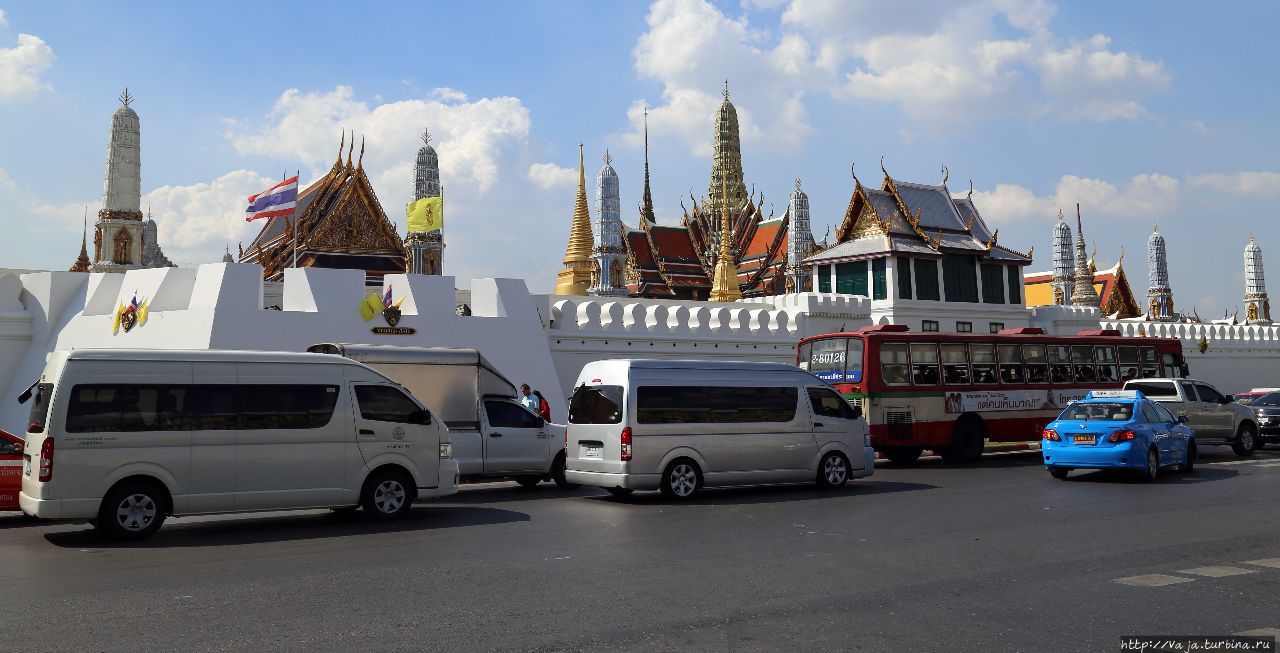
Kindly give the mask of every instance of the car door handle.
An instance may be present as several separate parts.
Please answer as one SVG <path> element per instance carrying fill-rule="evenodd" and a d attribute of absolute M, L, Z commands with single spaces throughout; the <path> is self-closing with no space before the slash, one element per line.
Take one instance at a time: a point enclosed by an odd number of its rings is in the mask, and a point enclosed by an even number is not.
<path fill-rule="evenodd" d="M 489 437 L 494 438 L 498 437 L 502 437 L 502 433 L 493 432 L 489 434 Z"/>
<path fill-rule="evenodd" d="M 824 425 L 823 423 L 819 422 L 814 422 L 813 425 L 815 428 L 818 427 L 823 427 Z"/>
<path fill-rule="evenodd" d="M 360 435 L 375 435 L 374 431 L 370 429 L 365 429 L 363 428 L 358 431 Z"/>
<path fill-rule="evenodd" d="M 540 432 L 537 436 L 537 438 L 541 439 L 545 439 L 549 437 L 549 434 L 548 434 L 544 432 Z"/>

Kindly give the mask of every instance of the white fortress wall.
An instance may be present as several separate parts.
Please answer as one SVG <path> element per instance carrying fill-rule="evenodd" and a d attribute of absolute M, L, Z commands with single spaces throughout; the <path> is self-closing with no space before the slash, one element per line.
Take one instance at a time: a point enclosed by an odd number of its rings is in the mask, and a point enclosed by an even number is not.
<path fill-rule="evenodd" d="M 1049 305 L 1045 306 L 1028 307 L 1026 311 L 1029 317 L 1027 326 L 1044 329 L 1045 333 L 1051 335 L 1074 335 L 1084 330 L 1095 330 L 1103 328 L 1100 321 L 1101 316 L 1099 308 L 1078 306 Z"/>
<path fill-rule="evenodd" d="M 201 266 L 198 270 L 175 268 L 132 270 L 122 274 L 44 273 L 23 275 L 16 304 L 14 282 L 0 277 L 0 362 L 17 361 L 3 368 L 6 393 L 0 400 L 0 428 L 23 433 L 29 406 L 17 404 L 16 396 L 39 376 L 48 353 L 60 348 L 155 348 L 301 351 L 317 341 L 476 348 L 512 381 L 543 388 L 557 421 L 563 421 L 566 408 L 536 307 L 522 280 L 480 278 L 472 283 L 472 317 L 456 316 L 453 277 L 388 275 L 396 302 L 403 298 L 400 326 L 416 328 L 415 335 L 377 335 L 370 328 L 387 325 L 381 315 L 366 323 L 359 314 L 360 301 L 368 294 L 362 270 L 288 269 L 282 293 L 283 310 L 263 310 L 263 275 L 259 266 L 220 263 Z M 115 309 L 132 298 L 136 289 L 139 301 L 151 300 L 148 321 L 128 331 L 111 332 Z"/>
<path fill-rule="evenodd" d="M 562 389 L 569 393 L 582 367 L 588 362 L 611 358 L 708 359 L 763 361 L 795 363 L 795 346 L 801 338 L 842 329 L 852 331 L 869 323 L 869 303 L 865 298 L 831 294 L 803 293 L 725 303 L 698 301 L 548 296 L 550 322 L 547 329 L 547 339 Z"/>
<path fill-rule="evenodd" d="M 1126 336 L 1179 338 L 1182 342 L 1184 355 L 1193 377 L 1209 382 L 1223 392 L 1234 393 L 1257 387 L 1280 387 L 1280 326 L 1266 325 L 1234 325 L 1163 322 L 1122 322 L 1104 321 L 1104 327 L 1118 330 Z M 1202 337 L 1207 343 L 1207 350 L 1201 353 L 1199 348 Z"/>

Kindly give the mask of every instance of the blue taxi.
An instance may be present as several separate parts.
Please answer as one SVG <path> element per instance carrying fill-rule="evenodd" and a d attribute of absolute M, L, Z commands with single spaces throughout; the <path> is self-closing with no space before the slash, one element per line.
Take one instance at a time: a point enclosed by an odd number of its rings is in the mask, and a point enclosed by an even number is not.
<path fill-rule="evenodd" d="M 1154 481 L 1162 469 L 1176 468 L 1186 472 L 1192 471 L 1196 457 L 1194 433 L 1186 424 L 1186 418 L 1175 416 L 1159 403 L 1148 400 L 1140 391 L 1128 390 L 1095 391 L 1067 406 L 1057 418 L 1046 426 L 1042 434 L 1042 454 L 1046 468 L 1054 478 L 1065 479 L 1072 469 L 1117 469 L 1134 470 L 1145 480 Z"/>

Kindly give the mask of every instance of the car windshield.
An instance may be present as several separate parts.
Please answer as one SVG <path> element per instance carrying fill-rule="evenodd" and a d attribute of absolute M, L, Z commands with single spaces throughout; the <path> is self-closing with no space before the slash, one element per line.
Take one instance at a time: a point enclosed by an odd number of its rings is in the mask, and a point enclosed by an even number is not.
<path fill-rule="evenodd" d="M 1059 416 L 1058 420 L 1085 421 L 1129 421 L 1133 414 L 1133 405 L 1128 403 L 1091 402 L 1087 403 L 1077 402 L 1069 405 Z"/>
<path fill-rule="evenodd" d="M 1263 395 L 1250 397 L 1251 402 L 1243 401 L 1237 399 L 1237 402 L 1247 405 L 1251 405 L 1255 407 L 1280 407 L 1280 392 L 1273 392 Z"/>

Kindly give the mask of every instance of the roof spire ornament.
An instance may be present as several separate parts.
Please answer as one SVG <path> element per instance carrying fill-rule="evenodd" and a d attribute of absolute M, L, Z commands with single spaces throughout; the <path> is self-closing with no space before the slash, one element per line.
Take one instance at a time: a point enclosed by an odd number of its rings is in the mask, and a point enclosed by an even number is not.
<path fill-rule="evenodd" d="M 644 172 L 642 202 L 640 209 L 640 228 L 647 231 L 651 223 L 655 222 L 655 217 L 650 186 L 650 177 L 647 117 L 647 106 L 644 111 Z"/>
<path fill-rule="evenodd" d="M 728 80 L 727 77 L 724 81 L 724 85 L 722 94 L 725 101 L 729 101 L 730 96 Z"/>
<path fill-rule="evenodd" d="M 365 138 L 366 137 L 362 136 L 361 143 L 361 149 L 357 165 L 357 168 L 362 170 L 362 163 L 363 157 L 365 150 Z"/>
<path fill-rule="evenodd" d="M 942 174 L 942 178 L 941 185 L 945 187 L 949 179 L 949 171 L 946 165 L 942 163 L 942 169 L 941 167 Z"/>
<path fill-rule="evenodd" d="M 421 139 L 424 145 L 424 146 L 428 146 L 431 138 L 431 134 L 428 129 L 424 127 L 424 130 L 421 136 Z"/>
<path fill-rule="evenodd" d="M 345 148 L 345 141 L 346 131 L 344 128 L 341 135 L 340 144 L 337 155 L 336 164 L 334 165 L 341 165 L 342 159 L 342 152 Z"/>
<path fill-rule="evenodd" d="M 90 272 L 90 262 L 87 252 L 87 205 L 85 205 L 84 212 L 81 250 L 73 265 L 69 270 L 72 272 Z"/>
<path fill-rule="evenodd" d="M 1071 297 L 1072 306 L 1099 307 L 1100 299 L 1093 285 L 1093 274 L 1091 270 L 1082 229 L 1082 221 L 1079 202 L 1077 205 L 1077 228 L 1075 248 L 1075 262 L 1074 285 Z"/>
<path fill-rule="evenodd" d="M 856 162 L 851 162 L 851 174 L 852 178 L 855 182 L 855 185 L 860 185 L 860 182 L 857 177 L 856 172 Z"/>
<path fill-rule="evenodd" d="M 742 295 L 737 280 L 736 266 L 734 265 L 731 244 L 732 235 L 730 225 L 731 221 L 728 206 L 728 193 L 727 184 L 722 179 L 722 188 L 723 210 L 721 224 L 720 250 L 714 273 L 713 284 L 708 299 L 717 302 L 734 302 L 741 299 Z"/>
<path fill-rule="evenodd" d="M 603 159 L 604 165 L 611 165 L 613 160 L 609 152 L 607 147 Z"/>
<path fill-rule="evenodd" d="M 586 295 L 591 279 L 591 255 L 594 243 L 585 186 L 585 167 L 582 143 L 579 147 L 579 182 L 567 248 L 563 261 L 564 267 L 558 274 L 554 293 L 562 295 Z"/>
<path fill-rule="evenodd" d="M 968 179 L 968 189 L 967 198 L 971 198 L 973 194 L 974 190 L 973 183 L 972 179 Z"/>
<path fill-rule="evenodd" d="M 354 130 L 352 130 L 352 140 L 348 147 L 346 167 L 351 169 L 352 165 L 352 154 L 354 147 Z"/>
<path fill-rule="evenodd" d="M 126 86 L 119 98 L 125 108 L 129 105 L 134 98 L 130 93 Z"/>

